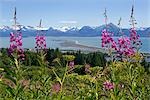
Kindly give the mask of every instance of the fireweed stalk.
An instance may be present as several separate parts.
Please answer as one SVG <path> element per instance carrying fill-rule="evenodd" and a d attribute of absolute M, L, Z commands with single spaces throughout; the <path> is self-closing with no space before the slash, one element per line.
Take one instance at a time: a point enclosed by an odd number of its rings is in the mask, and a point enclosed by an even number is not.
<path fill-rule="evenodd" d="M 113 57 L 112 52 L 113 49 L 117 50 L 117 46 L 115 41 L 114 41 L 112 37 L 113 35 L 113 33 L 109 32 L 107 23 L 108 19 L 107 15 L 107 11 L 106 8 L 104 13 L 105 21 L 105 27 L 107 27 L 103 30 L 102 31 L 101 37 L 102 43 L 103 44 L 101 44 L 103 48 L 107 49 L 109 52 L 110 57 L 111 55 L 111 61 L 113 61 Z"/>
<path fill-rule="evenodd" d="M 22 35 L 20 27 L 20 25 L 17 25 L 17 21 L 15 20 L 17 20 L 16 15 L 16 9 L 15 7 L 14 19 L 14 23 L 13 27 L 14 31 L 10 33 L 10 46 L 8 50 L 9 50 L 10 55 L 14 57 L 15 61 L 19 63 L 21 61 L 25 59 L 24 57 L 25 57 L 23 48 L 22 45 L 23 47 L 22 39 Z M 17 64 L 16 66 L 18 66 Z"/>
<path fill-rule="evenodd" d="M 126 36 L 123 32 L 121 26 L 121 18 L 120 18 L 118 23 L 119 29 L 120 27 L 119 34 L 120 35 L 122 36 L 120 38 L 119 36 L 116 46 L 117 44 L 117 49 L 116 49 L 118 54 L 117 57 L 118 55 L 121 59 L 122 61 L 122 58 L 126 57 L 125 58 L 135 55 L 133 54 L 135 53 L 134 49 L 133 49 L 131 44 L 132 44 L 129 37 Z"/>
<path fill-rule="evenodd" d="M 42 30 L 42 28 L 41 24 L 42 20 L 40 20 L 40 25 L 39 23 L 37 34 L 35 40 L 36 40 L 36 44 L 35 48 L 38 49 L 46 49 L 46 40 L 44 30 Z"/>
<path fill-rule="evenodd" d="M 42 20 L 40 20 L 40 23 L 37 30 L 37 34 L 35 38 L 36 42 L 36 46 L 35 47 L 38 53 L 39 53 L 38 57 L 38 61 L 40 65 L 43 69 L 44 72 L 41 73 L 45 73 L 46 67 L 46 63 L 45 59 L 46 53 L 44 51 L 46 48 L 46 40 L 44 31 L 41 24 L 42 24 Z"/>
<path fill-rule="evenodd" d="M 142 44 L 141 40 L 140 40 L 139 36 L 136 31 L 135 25 L 137 24 L 135 19 L 134 16 L 134 6 L 132 6 L 132 9 L 130 19 L 131 24 L 129 24 L 133 27 L 130 29 L 130 40 L 132 43 L 132 44 L 133 49 L 137 50 L 135 51 L 138 52 Z"/>
<path fill-rule="evenodd" d="M 53 70 L 54 75 L 55 73 L 56 78 L 60 85 L 59 93 L 58 96 L 58 100 L 62 100 L 62 97 L 64 93 L 63 92 L 63 86 L 66 79 L 66 77 L 69 73 L 69 72 L 73 71 L 74 67 L 74 62 L 75 56 L 71 55 L 63 55 L 63 58 L 66 62 L 65 71 L 62 78 L 61 79 L 57 73 L 56 73 L 54 69 Z M 62 66 L 59 62 L 59 61 L 56 62 L 60 64 L 60 66 Z"/>
<path fill-rule="evenodd" d="M 22 88 L 23 90 L 23 87 L 20 82 L 22 80 L 22 76 L 23 70 L 21 68 L 22 60 L 24 60 L 25 54 L 24 56 L 24 51 L 22 47 L 22 34 L 20 30 L 20 25 L 18 25 L 16 19 L 17 21 L 16 14 L 16 7 L 15 9 L 14 18 L 14 22 L 13 29 L 14 31 L 10 33 L 10 46 L 8 50 L 10 51 L 7 51 L 11 54 L 9 55 L 13 57 L 13 62 L 15 63 L 11 66 L 13 66 L 13 69 L 10 70 L 10 72 L 5 71 L 8 73 L 5 73 L 11 76 L 7 77 L 5 78 L 11 80 L 12 83 L 13 81 L 14 87 L 9 87 L 9 85 L 7 84 L 5 85 L 9 88 L 8 91 L 12 96 L 14 99 L 18 99 L 21 97 L 19 96 L 21 92 L 19 92 Z M 12 77 L 13 78 L 10 78 L 8 77 Z M 15 92 L 12 92 L 13 91 Z"/>
<path fill-rule="evenodd" d="M 111 58 L 111 61 L 113 67 L 113 59 L 112 50 L 116 50 L 115 51 L 119 48 L 117 48 L 117 44 L 112 37 L 114 35 L 112 33 L 108 32 L 108 30 L 107 25 L 108 27 L 107 22 L 108 19 L 107 16 L 106 8 L 104 14 L 105 19 L 105 23 L 106 27 L 105 25 L 106 28 L 103 30 L 102 31 L 101 37 L 102 43 L 102 47 L 107 49 L 108 51 L 109 49 L 109 54 Z M 105 83 L 103 84 L 105 88 L 109 85 L 108 84 L 104 84 L 109 82 L 103 82 Z M 111 69 L 113 70 L 112 67 Z M 113 88 L 112 89 L 113 91 Z"/>
<path fill-rule="evenodd" d="M 15 56 L 17 60 L 24 60 L 24 51 L 22 47 L 22 34 L 20 30 L 20 25 L 17 25 L 16 8 L 15 7 L 14 19 L 14 23 L 13 27 L 14 31 L 10 33 L 10 44 L 9 51 L 10 55 Z"/>
<path fill-rule="evenodd" d="M 38 28 L 37 26 L 37 30 L 35 40 L 36 41 L 35 48 L 37 51 L 37 59 L 40 66 L 39 75 L 40 76 L 37 80 L 37 84 L 38 82 L 41 87 L 44 87 L 40 90 L 37 89 L 37 91 L 40 91 L 44 93 L 45 95 L 46 93 L 45 99 L 43 100 L 47 100 L 48 97 L 50 92 L 50 89 L 46 87 L 50 87 L 48 86 L 51 78 L 51 76 L 49 76 L 47 68 L 46 53 L 47 55 L 46 50 L 46 40 L 45 33 L 46 35 L 44 28 L 42 26 L 42 20 L 41 18 Z M 38 92 L 38 95 L 41 95 L 40 92 Z M 58 86 L 57 85 L 55 86 L 54 87 L 54 88 Z"/>

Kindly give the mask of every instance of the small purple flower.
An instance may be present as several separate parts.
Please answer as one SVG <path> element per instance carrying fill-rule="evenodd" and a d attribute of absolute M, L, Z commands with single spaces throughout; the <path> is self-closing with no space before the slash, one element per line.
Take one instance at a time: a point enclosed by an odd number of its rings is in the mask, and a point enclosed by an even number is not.
<path fill-rule="evenodd" d="M 85 64 L 85 72 L 87 73 L 91 73 L 90 66 L 89 64 Z"/>
<path fill-rule="evenodd" d="M 69 67 L 69 69 L 70 74 L 73 70 L 75 65 L 74 62 L 75 61 L 70 61 L 69 64 L 68 69 Z"/>
<path fill-rule="evenodd" d="M 111 90 L 114 89 L 114 85 L 115 87 L 114 83 L 111 83 L 111 82 L 107 80 L 107 81 L 103 83 L 103 87 L 107 90 Z"/>
<path fill-rule="evenodd" d="M 52 91 L 56 93 L 58 93 L 59 92 L 61 87 L 59 83 L 56 83 L 52 85 Z"/>
<path fill-rule="evenodd" d="M 74 68 L 74 61 L 70 61 L 69 63 L 69 67 L 70 69 Z"/>

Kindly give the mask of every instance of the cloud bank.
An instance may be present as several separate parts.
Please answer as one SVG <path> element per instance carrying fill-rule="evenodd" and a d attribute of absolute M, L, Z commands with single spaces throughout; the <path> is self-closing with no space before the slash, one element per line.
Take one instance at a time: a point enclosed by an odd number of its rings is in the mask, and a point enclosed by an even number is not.
<path fill-rule="evenodd" d="M 61 21 L 58 23 L 65 24 L 76 24 L 78 22 L 76 21 Z"/>

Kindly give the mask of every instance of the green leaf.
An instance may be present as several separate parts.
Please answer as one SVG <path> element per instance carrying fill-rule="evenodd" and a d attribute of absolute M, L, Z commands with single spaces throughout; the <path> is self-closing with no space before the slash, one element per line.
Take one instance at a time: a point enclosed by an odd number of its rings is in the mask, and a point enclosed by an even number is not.
<path fill-rule="evenodd" d="M 4 71 L 4 69 L 2 68 L 0 68 L 0 71 Z"/>
<path fill-rule="evenodd" d="M 22 93 L 20 92 L 23 92 L 24 87 L 20 84 L 19 84 L 16 89 L 15 91 L 17 96 L 20 94 Z"/>
<path fill-rule="evenodd" d="M 63 55 L 64 60 L 69 61 L 73 61 L 75 58 L 75 56 L 73 55 Z"/>
<path fill-rule="evenodd" d="M 13 69 L 9 67 L 5 66 L 7 67 L 4 67 L 4 71 L 5 71 L 7 75 L 12 75 L 10 76 L 16 77 L 16 74 L 15 74 Z"/>
<path fill-rule="evenodd" d="M 9 75 L 5 74 L 5 78 L 9 80 L 15 84 L 16 86 L 16 80 L 12 77 Z"/>
<path fill-rule="evenodd" d="M 13 98 L 15 96 L 14 91 L 14 89 L 12 87 L 8 86 L 7 85 L 6 92 L 8 92 Z"/>
<path fill-rule="evenodd" d="M 57 81 L 59 81 L 60 84 L 62 84 L 61 80 L 53 69 L 52 69 L 54 74 L 55 74 Z"/>

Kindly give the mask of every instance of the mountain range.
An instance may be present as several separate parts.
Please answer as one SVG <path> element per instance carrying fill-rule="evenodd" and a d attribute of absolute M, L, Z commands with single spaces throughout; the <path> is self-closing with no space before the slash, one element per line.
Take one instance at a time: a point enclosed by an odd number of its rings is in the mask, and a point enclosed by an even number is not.
<path fill-rule="evenodd" d="M 68 36 L 89 37 L 101 36 L 101 31 L 106 28 L 106 25 L 100 25 L 102 26 L 92 27 L 88 26 L 84 26 L 80 28 L 76 27 L 65 27 L 55 28 L 51 27 L 46 29 L 45 27 L 43 31 L 44 32 L 46 33 L 46 36 Z M 27 37 L 36 36 L 37 30 L 37 28 L 30 26 L 22 26 L 20 27 L 23 37 Z M 1 27 L 0 28 L 0 37 L 6 37 L 10 36 L 10 32 L 11 32 L 14 30 L 8 26 L 3 26 Z M 107 27 L 110 32 L 112 32 L 114 36 L 120 36 L 120 32 L 119 34 L 120 28 L 112 23 L 109 23 Z M 137 28 L 137 33 L 142 37 L 150 37 L 150 27 L 146 27 L 148 28 Z M 126 28 L 122 28 L 123 33 L 128 36 L 130 35 L 130 30 Z"/>

